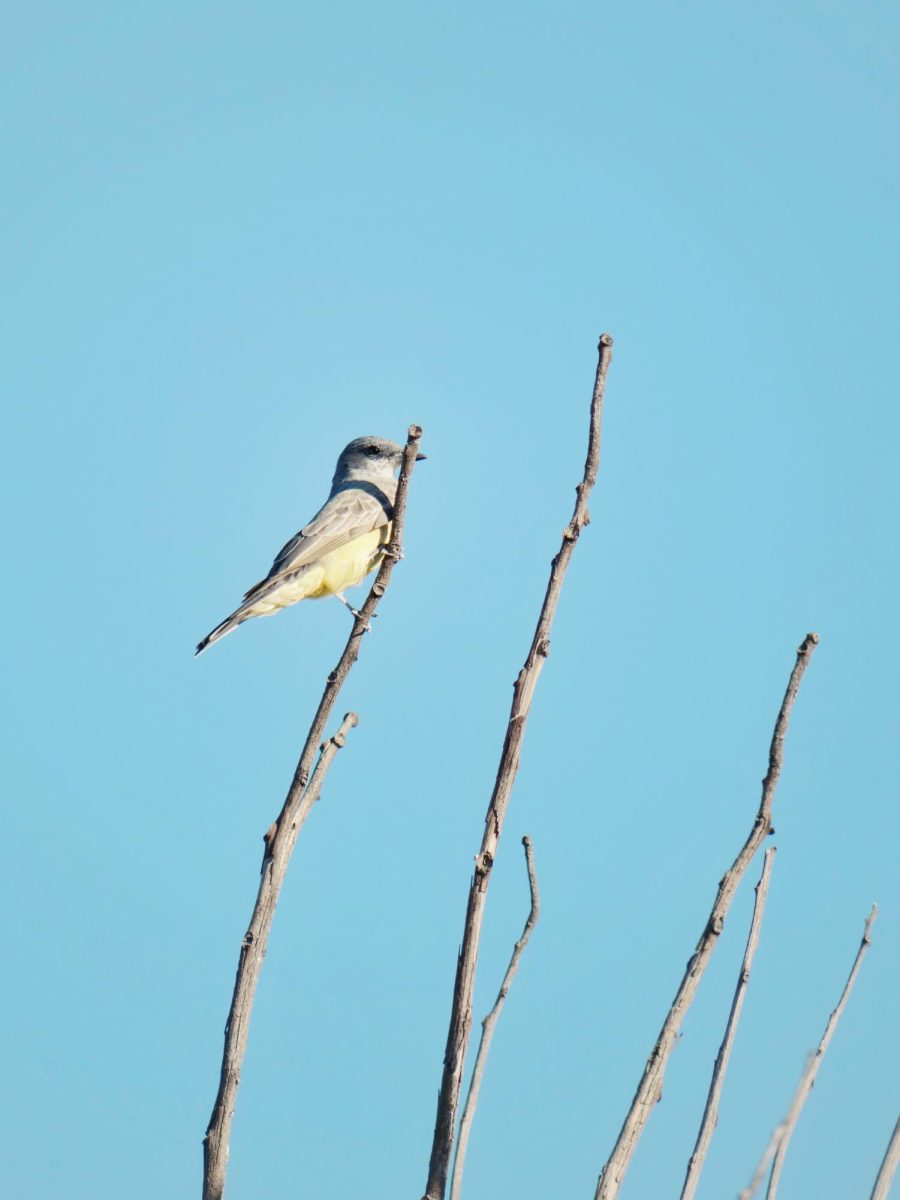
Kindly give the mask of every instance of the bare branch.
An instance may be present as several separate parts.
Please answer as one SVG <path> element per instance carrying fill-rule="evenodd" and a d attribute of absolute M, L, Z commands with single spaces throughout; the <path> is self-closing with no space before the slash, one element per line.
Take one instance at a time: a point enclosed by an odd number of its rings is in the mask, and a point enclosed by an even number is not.
<path fill-rule="evenodd" d="M 599 469 L 602 409 L 607 371 L 612 357 L 612 337 L 603 333 L 598 346 L 599 357 L 592 398 L 588 447 L 583 477 L 576 489 L 577 496 L 571 521 L 563 532 L 561 548 L 552 561 L 550 577 L 531 646 L 514 686 L 511 710 L 498 770 L 485 821 L 485 829 L 469 891 L 463 938 L 458 960 L 428 1176 L 424 1200 L 444 1200 L 461 1084 L 472 1020 L 472 1000 L 481 930 L 491 873 L 509 800 L 519 766 L 522 738 L 537 682 L 544 662 L 549 653 L 549 635 L 569 562 L 580 534 L 589 521 L 588 499 Z"/>
<path fill-rule="evenodd" d="M 478 1101 L 482 1079 L 495 1027 L 518 968 L 519 962 L 540 914 L 540 896 L 534 866 L 531 838 L 526 835 L 523 840 L 530 891 L 530 910 L 521 935 L 515 945 L 497 997 L 491 1010 L 482 1022 L 482 1033 L 461 1119 L 451 1181 L 451 1200 L 459 1200 L 469 1135 Z"/>
<path fill-rule="evenodd" d="M 220 1200 L 224 1193 L 229 1138 L 254 999 L 278 899 L 297 836 L 320 791 L 326 770 L 349 728 L 356 724 L 356 716 L 349 713 L 337 735 L 324 745 L 314 772 L 310 775 L 316 750 L 342 687 L 359 654 L 360 643 L 400 556 L 409 482 L 423 430 L 414 425 L 409 428 L 395 501 L 391 539 L 374 583 L 354 623 L 342 655 L 330 675 L 304 745 L 281 812 L 266 835 L 259 888 L 249 927 L 243 938 L 225 1036 L 219 1087 L 204 1141 L 203 1200 Z"/>
<path fill-rule="evenodd" d="M 865 923 L 862 939 L 847 981 L 837 1005 L 829 1017 L 824 1033 L 815 1053 L 808 1062 L 796 1092 L 790 1109 L 782 1125 L 781 1134 L 777 1143 L 765 1200 L 775 1200 L 778 1188 L 785 1155 L 804 1104 L 814 1085 L 817 1073 L 823 1057 L 827 1050 L 848 1000 L 871 940 L 871 928 L 877 916 L 877 905 L 873 904 L 872 909 Z"/>
<path fill-rule="evenodd" d="M 615 1146 L 600 1175 L 595 1192 L 595 1200 L 612 1200 L 617 1196 L 623 1178 L 654 1105 L 661 1099 L 665 1071 L 685 1015 L 695 996 L 700 981 L 711 956 L 738 886 L 757 851 L 771 831 L 772 804 L 783 761 L 783 746 L 791 713 L 805 669 L 819 639 L 817 634 L 809 633 L 798 648 L 795 662 L 776 722 L 770 747 L 768 769 L 762 784 L 762 797 L 751 831 L 735 860 L 720 882 L 713 907 L 693 955 L 689 960 L 682 980 L 646 1066 Z"/>
<path fill-rule="evenodd" d="M 738 1194 L 738 1200 L 752 1200 L 763 1181 L 769 1168 L 784 1130 L 784 1124 L 782 1120 L 774 1129 L 767 1146 L 759 1160 L 749 1184 Z"/>
<path fill-rule="evenodd" d="M 689 1162 L 680 1200 L 693 1200 L 711 1140 L 717 1124 L 719 1103 L 738 1023 L 740 1018 L 753 961 L 759 940 L 759 934 L 765 907 L 772 865 L 776 851 L 773 845 L 767 849 L 760 878 L 756 886 L 754 906 L 749 934 L 734 996 L 723 1039 L 716 1058 L 709 1092 L 695 1147 Z"/>
<path fill-rule="evenodd" d="M 871 1194 L 870 1200 L 888 1200 L 893 1179 L 900 1161 L 900 1117 L 896 1123 Z"/>

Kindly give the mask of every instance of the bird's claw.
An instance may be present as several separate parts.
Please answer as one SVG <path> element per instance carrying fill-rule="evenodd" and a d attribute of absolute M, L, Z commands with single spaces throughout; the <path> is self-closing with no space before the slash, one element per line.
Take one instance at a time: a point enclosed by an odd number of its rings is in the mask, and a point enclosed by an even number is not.
<path fill-rule="evenodd" d="M 350 612 L 356 620 L 361 620 L 363 617 L 363 610 L 350 607 Z M 363 632 L 371 632 L 372 628 L 370 620 L 366 620 L 363 626 Z M 371 614 L 371 619 L 375 619 L 378 614 L 376 613 Z"/>
<path fill-rule="evenodd" d="M 348 610 L 356 621 L 363 618 L 363 611 L 353 606 L 341 592 L 336 592 L 335 595 Z M 367 619 L 362 629 L 365 632 L 371 632 L 371 623 Z M 378 615 L 372 612 L 371 616 L 373 618 Z"/>

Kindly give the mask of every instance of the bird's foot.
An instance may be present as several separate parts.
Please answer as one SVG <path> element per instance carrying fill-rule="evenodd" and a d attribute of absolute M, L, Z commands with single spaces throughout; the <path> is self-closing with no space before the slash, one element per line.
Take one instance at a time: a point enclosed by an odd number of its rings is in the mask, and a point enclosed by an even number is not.
<path fill-rule="evenodd" d="M 355 620 L 360 620 L 363 616 L 362 610 L 355 608 L 342 593 L 335 593 L 336 597 L 340 600 L 353 616 Z M 371 624 L 367 620 L 363 628 L 365 632 L 371 632 Z M 378 615 L 373 612 L 372 619 Z"/>
<path fill-rule="evenodd" d="M 363 617 L 363 613 L 362 610 L 354 608 L 348 605 L 349 610 L 355 619 L 360 621 Z M 372 632 L 372 627 L 370 621 L 366 620 L 363 626 L 363 632 Z M 377 617 L 378 613 L 374 613 L 370 615 L 373 620 Z"/>

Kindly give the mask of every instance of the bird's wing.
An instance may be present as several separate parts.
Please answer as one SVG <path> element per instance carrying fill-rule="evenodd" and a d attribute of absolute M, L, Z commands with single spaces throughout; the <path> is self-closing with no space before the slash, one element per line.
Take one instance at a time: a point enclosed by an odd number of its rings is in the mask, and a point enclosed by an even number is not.
<path fill-rule="evenodd" d="M 275 559 L 268 576 L 245 594 L 246 601 L 277 577 L 284 576 L 318 559 L 358 537 L 390 523 L 393 515 L 392 500 L 377 486 L 369 484 L 351 486 L 334 494 L 310 522 L 282 547 Z"/>

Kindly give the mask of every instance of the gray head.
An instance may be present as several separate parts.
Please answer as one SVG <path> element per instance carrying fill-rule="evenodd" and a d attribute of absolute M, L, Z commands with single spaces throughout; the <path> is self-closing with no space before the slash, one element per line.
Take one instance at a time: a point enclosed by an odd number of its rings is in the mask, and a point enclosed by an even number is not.
<path fill-rule="evenodd" d="M 341 453 L 338 459 L 333 482 L 333 486 L 355 479 L 368 480 L 375 482 L 393 480 L 395 472 L 399 470 L 403 459 L 404 447 L 381 437 L 370 436 L 357 438 L 350 442 Z M 426 457 L 418 454 L 417 458 L 421 459 Z"/>

